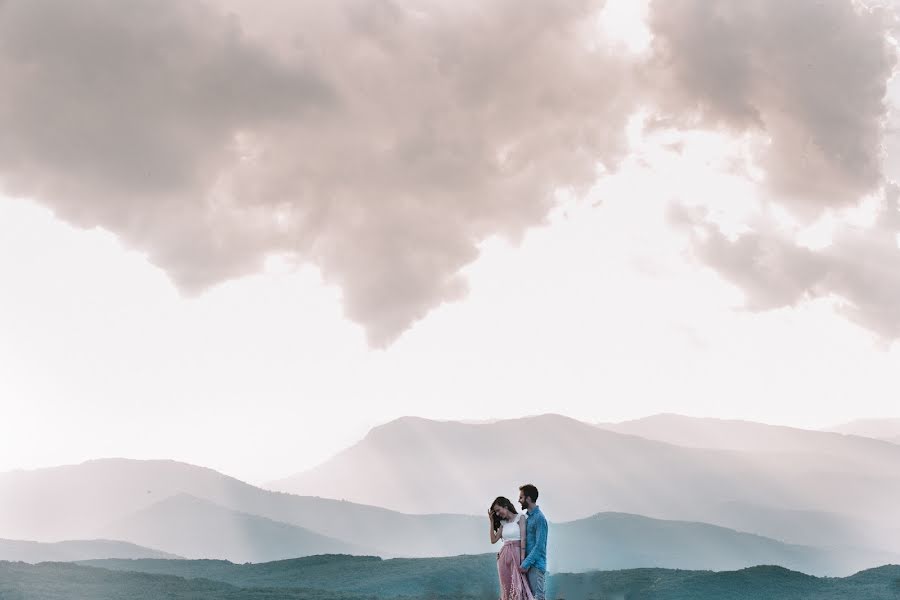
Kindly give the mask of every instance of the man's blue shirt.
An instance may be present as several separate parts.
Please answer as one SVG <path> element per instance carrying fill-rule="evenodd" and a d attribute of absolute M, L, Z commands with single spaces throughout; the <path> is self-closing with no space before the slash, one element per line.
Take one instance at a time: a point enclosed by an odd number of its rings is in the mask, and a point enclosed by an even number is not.
<path fill-rule="evenodd" d="M 546 519 L 538 506 L 534 506 L 536 507 L 528 512 L 528 518 L 526 524 L 526 556 L 521 565 L 522 568 L 528 568 L 535 567 L 545 572 L 547 568 L 546 563 L 548 530 L 548 524 Z"/>

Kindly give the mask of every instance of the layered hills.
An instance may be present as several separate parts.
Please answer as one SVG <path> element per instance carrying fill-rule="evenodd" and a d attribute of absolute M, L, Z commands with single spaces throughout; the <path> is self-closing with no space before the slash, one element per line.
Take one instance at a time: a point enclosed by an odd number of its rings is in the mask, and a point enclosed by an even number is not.
<path fill-rule="evenodd" d="M 837 515 L 848 522 L 877 521 L 877 527 L 891 531 L 900 527 L 900 515 L 894 509 L 900 502 L 900 446 L 868 438 L 736 422 L 665 418 L 627 425 L 617 432 L 553 414 L 484 424 L 471 424 L 403 418 L 372 430 L 365 438 L 318 467 L 269 484 L 271 488 L 297 494 L 312 494 L 361 501 L 408 513 L 435 512 L 483 513 L 494 494 L 515 496 L 520 483 L 538 482 L 545 513 L 558 521 L 574 520 L 599 512 L 623 512 L 669 519 L 703 521 L 712 513 L 725 520 L 729 510 L 739 504 L 781 511 L 808 511 L 820 515 Z M 794 544 L 804 541 L 788 528 L 780 539 Z M 878 542 L 864 534 L 854 541 Z M 900 541 L 886 548 L 900 552 Z M 809 530 L 804 523 L 797 530 Z"/>
<path fill-rule="evenodd" d="M 650 567 L 723 570 L 771 563 L 812 574 L 846 575 L 867 566 L 895 561 L 900 551 L 896 507 L 900 493 L 900 446 L 858 436 L 781 428 L 761 424 L 663 415 L 633 422 L 597 426 L 554 415 L 538 417 L 474 424 L 404 418 L 374 429 L 367 437 L 317 468 L 274 484 L 294 493 L 259 488 L 209 469 L 172 461 L 96 460 L 77 465 L 0 474 L 0 537 L 49 543 L 67 539 L 113 539 L 181 556 L 255 563 L 323 554 L 369 555 L 383 558 L 476 555 L 495 550 L 488 541 L 484 511 L 496 494 L 516 497 L 519 483 L 537 482 L 542 491 L 539 501 L 551 521 L 551 569 L 572 571 Z M 528 451 L 508 453 L 526 443 Z"/>
<path fill-rule="evenodd" d="M 178 556 L 131 543 L 113 540 L 69 540 L 53 543 L 45 543 L 32 541 L 0 539 L 0 561 L 19 561 L 31 563 L 72 561 L 113 558 L 124 559 L 151 558 L 159 559 L 170 558 L 178 558 Z"/>
<path fill-rule="evenodd" d="M 96 600 L 126 600 L 164 596 L 171 599 L 217 599 L 252 600 L 277 598 L 319 600 L 443 599 L 486 600 L 498 597 L 494 555 L 426 559 L 382 559 L 339 556 L 325 556 L 251 565 L 238 565 L 220 561 L 112 560 L 78 564 L 46 563 L 39 565 L 0 563 L 0 596 L 28 600 L 59 600 L 75 597 Z M 894 600 L 900 592 L 900 566 L 893 565 L 863 571 L 844 578 L 818 578 L 772 565 L 724 572 L 657 569 L 652 568 L 551 575 L 548 582 L 548 598 L 574 600 L 605 598 L 626 598 L 633 600 L 756 600 L 763 598 L 789 598 L 793 600 Z"/>

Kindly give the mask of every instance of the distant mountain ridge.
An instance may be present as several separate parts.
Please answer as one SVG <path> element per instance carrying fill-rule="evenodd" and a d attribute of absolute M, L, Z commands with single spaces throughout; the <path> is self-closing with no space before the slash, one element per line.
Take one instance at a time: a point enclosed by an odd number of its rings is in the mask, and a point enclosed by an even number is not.
<path fill-rule="evenodd" d="M 403 512 L 481 512 L 494 494 L 515 495 L 520 484 L 534 480 L 543 491 L 540 502 L 554 519 L 566 521 L 605 511 L 624 512 L 672 519 L 703 520 L 703 514 L 711 507 L 734 501 L 788 509 L 825 511 L 863 518 L 872 514 L 892 522 L 883 525 L 900 526 L 900 518 L 893 509 L 900 501 L 900 446 L 862 438 L 753 424 L 756 438 L 767 432 L 760 445 L 773 440 L 774 451 L 691 447 L 645 437 L 601 428 L 555 414 L 476 425 L 403 418 L 374 429 L 363 440 L 315 468 L 267 485 L 275 490 L 369 502 Z M 690 437 L 674 432 L 671 437 Z"/>
<path fill-rule="evenodd" d="M 97 460 L 78 465 L 0 474 L 0 536 L 41 541 L 105 537 L 124 540 L 184 556 L 220 557 L 249 562 L 334 552 L 397 557 L 429 557 L 490 552 L 482 513 L 498 492 L 515 499 L 519 483 L 538 482 L 542 492 L 539 502 L 559 533 L 550 541 L 565 542 L 552 553 L 558 568 L 576 569 L 657 566 L 736 568 L 755 562 L 773 562 L 816 573 L 843 574 L 864 565 L 890 560 L 900 549 L 896 504 L 900 499 L 899 446 L 854 436 L 751 424 L 666 416 L 641 421 L 640 426 L 658 425 L 668 442 L 611 430 L 556 415 L 474 424 L 404 418 L 374 429 L 358 444 L 300 478 L 312 496 L 264 490 L 205 468 L 169 461 Z M 687 439 L 721 446 L 722 432 L 742 449 L 687 447 L 669 442 Z M 700 538 L 708 542 L 691 553 L 702 562 L 684 562 L 671 547 L 687 547 Z M 413 515 L 363 503 L 405 506 Z M 525 442 L 529 443 L 527 458 L 515 449 Z M 588 553 L 596 562 L 578 563 Z"/>
<path fill-rule="evenodd" d="M 104 464 L 109 480 L 103 484 L 111 497 L 121 497 L 127 506 L 112 507 L 111 514 L 127 514 L 100 527 L 103 535 L 155 547 L 185 557 L 224 558 L 237 562 L 257 562 L 327 553 L 369 554 L 383 556 L 443 556 L 497 551 L 488 541 L 484 517 L 457 515 L 408 515 L 339 501 L 305 498 L 253 488 L 244 484 L 232 489 L 235 481 L 221 474 L 217 485 L 198 486 L 193 492 L 218 496 L 211 499 L 180 492 L 128 513 L 131 497 L 114 486 L 132 484 L 133 472 L 160 474 L 160 465 L 134 461 L 113 461 Z M 646 566 L 733 569 L 759 563 L 778 563 L 813 573 L 846 574 L 859 566 L 894 560 L 888 553 L 856 554 L 798 546 L 703 523 L 662 521 L 634 515 L 606 513 L 577 521 L 551 524 L 551 569 L 565 571 Z M 53 488 L 57 470 L 49 470 L 40 481 L 37 494 Z M 19 522 L 38 521 L 40 515 L 3 514 L 6 519 Z M 169 464 L 179 482 L 189 465 Z M 79 506 L 81 495 L 76 487 L 68 488 L 68 497 Z M 198 468 L 196 482 L 211 476 L 209 470 Z M 51 508 L 58 519 L 66 503 Z M 162 481 L 151 482 L 157 493 L 164 488 Z M 98 462 L 82 465 L 87 470 L 98 469 Z M 83 478 L 92 485 L 97 482 L 96 474 Z M 67 486 L 74 478 L 69 472 L 63 479 Z M 93 486 L 81 492 L 92 496 Z M 230 500 L 232 507 L 221 505 Z"/>
<path fill-rule="evenodd" d="M 830 431 L 851 435 L 862 436 L 888 441 L 894 443 L 900 443 L 900 418 L 882 418 L 880 419 L 861 419 L 853 421 L 831 428 Z"/>
<path fill-rule="evenodd" d="M 0 561 L 25 562 L 29 563 L 52 562 L 81 561 L 95 559 L 136 559 L 141 558 L 164 559 L 177 559 L 182 557 L 172 554 L 122 541 L 101 539 L 95 540 L 69 540 L 52 543 L 36 542 L 32 541 L 0 539 Z"/>
<path fill-rule="evenodd" d="M 791 543 L 821 547 L 844 546 L 889 549 L 892 541 L 900 539 L 900 530 L 888 528 L 873 515 L 871 519 L 863 520 L 836 513 L 823 511 L 787 509 L 749 504 L 737 500 L 705 509 L 703 521 L 741 531 L 746 531 L 781 540 L 789 539 Z"/>
<path fill-rule="evenodd" d="M 735 570 L 762 564 L 776 564 L 789 569 L 816 575 L 848 575 L 874 564 L 900 562 L 900 554 L 856 549 L 820 548 L 782 543 L 773 539 L 705 523 L 661 520 L 620 513 L 601 513 L 586 519 L 553 525 L 551 529 L 549 555 L 555 563 L 550 570 L 574 572 L 627 569 L 638 566 L 720 571 Z"/>
<path fill-rule="evenodd" d="M 265 562 L 321 554 L 378 554 L 377 550 L 366 548 L 322 535 L 304 528 L 225 508 L 206 500 L 182 493 L 172 496 L 110 524 L 105 530 L 117 538 L 133 540 L 139 543 L 166 548 L 186 558 L 226 559 L 235 562 Z"/>
<path fill-rule="evenodd" d="M 206 500 L 224 508 L 307 529 L 321 535 L 365 548 L 378 548 L 387 555 L 437 556 L 490 551 L 481 519 L 460 515 L 408 515 L 386 509 L 332 499 L 293 495 L 261 489 L 209 469 L 172 461 L 142 461 L 123 459 L 102 459 L 77 465 L 0 474 L 0 536 L 24 539 L 51 540 L 109 535 L 111 525 L 170 497 L 185 494 Z"/>
<path fill-rule="evenodd" d="M 597 427 L 610 431 L 632 435 L 685 447 L 723 450 L 778 453 L 803 453 L 814 452 L 853 459 L 863 462 L 877 459 L 893 465 L 898 455 L 896 449 L 884 446 L 883 441 L 861 436 L 848 437 L 845 433 L 852 432 L 818 431 L 739 420 L 694 417 L 665 413 L 619 423 L 598 423 Z"/>
<path fill-rule="evenodd" d="M 785 461 L 801 455 L 810 472 L 828 469 L 846 472 L 849 486 L 854 484 L 854 474 L 878 472 L 885 474 L 900 472 L 897 448 L 886 441 L 831 431 L 819 431 L 772 425 L 741 420 L 691 417 L 666 413 L 620 423 L 598 423 L 599 428 L 685 447 L 738 452 L 749 452 L 780 457 Z M 891 548 L 900 552 L 900 524 L 896 521 L 887 525 L 876 510 L 868 515 L 842 515 L 840 506 L 814 508 L 809 506 L 776 507 L 768 500 L 751 502 L 744 498 L 724 501 L 716 505 L 703 507 L 702 514 L 693 515 L 694 519 L 806 545 L 849 545 Z M 896 482 L 887 489 L 897 489 Z"/>

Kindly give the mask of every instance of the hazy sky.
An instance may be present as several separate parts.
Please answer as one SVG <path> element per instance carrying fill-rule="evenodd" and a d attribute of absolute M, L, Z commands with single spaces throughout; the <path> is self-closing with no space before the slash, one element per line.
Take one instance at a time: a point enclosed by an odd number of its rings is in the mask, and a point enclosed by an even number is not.
<path fill-rule="evenodd" d="M 892 74 L 895 66 L 894 13 L 853 2 L 751 0 L 710 4 L 707 0 L 513 2 L 349 0 L 262 5 L 230 0 L 217 3 L 9 0 L 0 2 L 0 171 L 0 470 L 75 462 L 97 457 L 176 458 L 258 482 L 309 468 L 362 436 L 369 427 L 405 414 L 444 419 L 484 419 L 556 412 L 591 421 L 618 421 L 664 411 L 820 428 L 862 416 L 900 416 L 900 268 L 898 194 L 892 182 L 900 179 Z"/>

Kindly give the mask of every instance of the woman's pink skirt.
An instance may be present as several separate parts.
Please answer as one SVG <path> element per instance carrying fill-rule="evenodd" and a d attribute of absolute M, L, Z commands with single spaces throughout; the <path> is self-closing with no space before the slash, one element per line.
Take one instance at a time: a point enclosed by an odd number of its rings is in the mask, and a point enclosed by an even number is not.
<path fill-rule="evenodd" d="M 505 542 L 499 554 L 497 563 L 501 589 L 501 600 L 533 600 L 533 596 L 529 587 L 526 576 L 519 571 L 522 559 L 518 539 Z"/>

